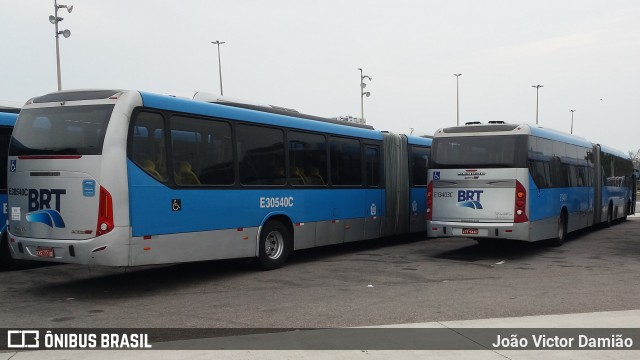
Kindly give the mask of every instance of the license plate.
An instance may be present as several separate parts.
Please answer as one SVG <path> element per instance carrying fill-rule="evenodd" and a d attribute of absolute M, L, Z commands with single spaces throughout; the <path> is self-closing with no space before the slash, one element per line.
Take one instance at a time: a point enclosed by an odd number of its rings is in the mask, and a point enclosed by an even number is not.
<path fill-rule="evenodd" d="M 465 235 L 478 235 L 479 233 L 479 229 L 477 228 L 463 228 L 462 230 L 462 234 Z"/>
<path fill-rule="evenodd" d="M 37 247 L 36 250 L 36 256 L 39 257 L 53 258 L 54 256 L 54 249 L 51 247 Z"/>

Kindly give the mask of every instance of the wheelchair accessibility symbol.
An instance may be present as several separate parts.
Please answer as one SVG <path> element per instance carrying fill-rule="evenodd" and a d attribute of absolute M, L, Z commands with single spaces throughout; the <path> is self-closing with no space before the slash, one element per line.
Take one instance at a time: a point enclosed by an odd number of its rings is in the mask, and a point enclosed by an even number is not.
<path fill-rule="evenodd" d="M 181 211 L 181 199 L 172 199 L 172 211 L 176 212 L 177 211 Z"/>
<path fill-rule="evenodd" d="M 16 162 L 16 160 L 11 160 L 10 163 L 10 172 L 15 172 L 17 167 Z"/>

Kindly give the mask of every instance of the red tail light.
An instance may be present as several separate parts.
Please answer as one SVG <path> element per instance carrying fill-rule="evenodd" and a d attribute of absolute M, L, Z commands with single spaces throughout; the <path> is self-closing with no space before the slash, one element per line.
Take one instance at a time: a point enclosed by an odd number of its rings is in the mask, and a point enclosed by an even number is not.
<path fill-rule="evenodd" d="M 432 220 L 433 204 L 433 183 L 429 182 L 427 189 L 427 200 L 426 198 L 427 203 L 426 216 L 426 220 Z"/>
<path fill-rule="evenodd" d="M 527 222 L 528 218 L 526 214 L 527 194 L 526 190 L 520 182 L 516 180 L 515 197 L 514 222 L 515 223 L 520 223 Z"/>
<path fill-rule="evenodd" d="M 109 192 L 101 186 L 100 189 L 99 201 L 98 218 L 96 234 L 98 236 L 104 235 L 114 229 L 113 212 L 113 207 L 112 198 Z"/>

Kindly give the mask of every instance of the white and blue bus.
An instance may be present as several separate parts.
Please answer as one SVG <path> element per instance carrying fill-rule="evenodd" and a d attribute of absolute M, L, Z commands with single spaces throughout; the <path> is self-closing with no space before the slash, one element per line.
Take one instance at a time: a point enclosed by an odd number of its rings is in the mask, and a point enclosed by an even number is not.
<path fill-rule="evenodd" d="M 9 148 L 9 237 L 12 248 L 23 259 L 112 266 L 133 266 L 235 258 L 254 257 L 263 268 L 272 269 L 281 266 L 292 251 L 325 245 L 425 231 L 427 168 L 429 162 L 431 139 L 386 133 L 365 125 L 353 124 L 302 114 L 290 109 L 224 101 L 214 103 L 134 91 L 110 90 L 88 90 L 52 93 L 29 100 L 20 113 Z"/>
<path fill-rule="evenodd" d="M 8 148 L 12 130 L 15 124 L 20 109 L 16 107 L 6 106 L 0 102 L 0 203 L 2 206 L 2 211 L 0 214 L 0 268 L 11 269 L 15 267 L 16 263 L 12 257 L 6 234 L 7 210 L 7 162 Z"/>
<path fill-rule="evenodd" d="M 428 234 L 435 237 L 469 237 L 485 243 L 497 239 L 532 241 L 551 239 L 556 245 L 562 244 L 569 232 L 602 223 L 609 225 L 616 219 L 624 219 L 634 212 L 633 169 L 630 158 L 623 153 L 591 142 L 583 138 L 532 125 L 493 123 L 462 126 L 440 129 L 434 135 L 428 187 L 427 206 Z"/>

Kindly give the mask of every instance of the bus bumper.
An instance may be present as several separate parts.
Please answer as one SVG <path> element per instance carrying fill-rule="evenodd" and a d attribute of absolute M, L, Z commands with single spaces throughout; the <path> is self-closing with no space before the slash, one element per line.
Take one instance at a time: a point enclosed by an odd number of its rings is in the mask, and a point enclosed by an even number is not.
<path fill-rule="evenodd" d="M 529 223 L 467 223 L 440 221 L 432 221 L 427 221 L 428 229 L 428 237 L 464 237 L 477 239 L 482 238 L 508 239 L 512 240 L 531 241 L 529 234 Z"/>
<path fill-rule="evenodd" d="M 57 240 L 19 237 L 8 231 L 8 239 L 12 252 L 16 259 L 39 261 L 82 264 L 87 265 L 129 266 L 129 227 L 115 227 L 112 231 L 99 237 L 83 240 Z"/>

